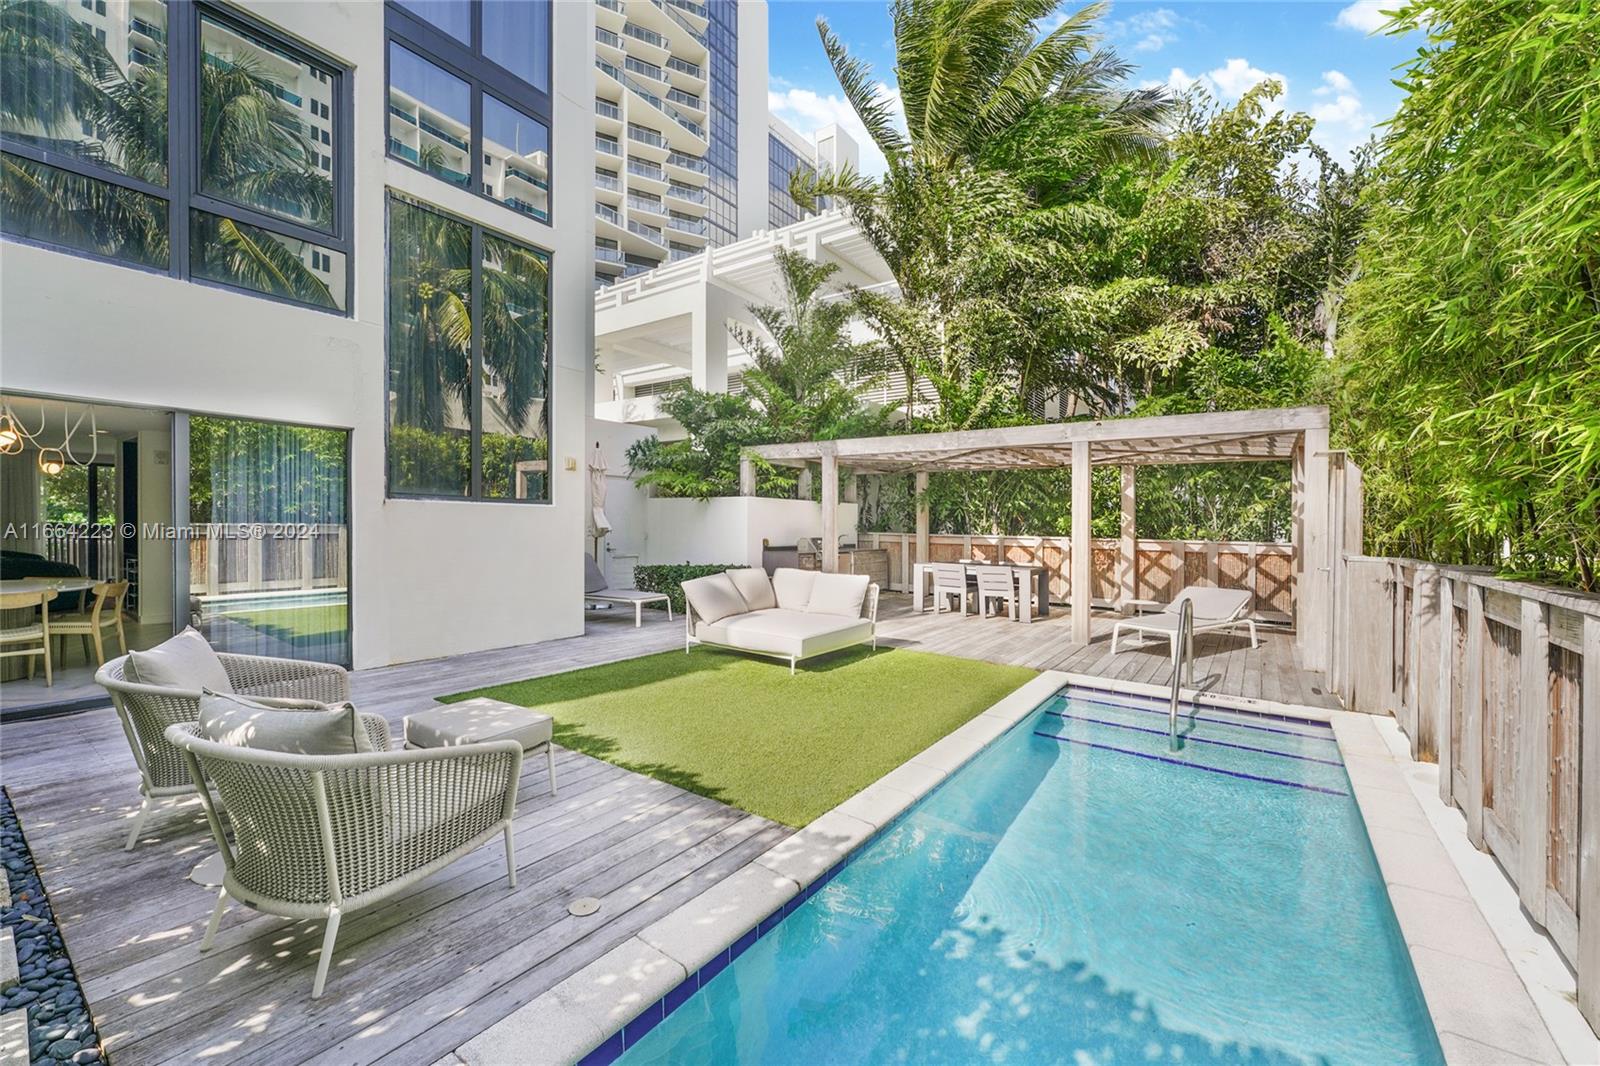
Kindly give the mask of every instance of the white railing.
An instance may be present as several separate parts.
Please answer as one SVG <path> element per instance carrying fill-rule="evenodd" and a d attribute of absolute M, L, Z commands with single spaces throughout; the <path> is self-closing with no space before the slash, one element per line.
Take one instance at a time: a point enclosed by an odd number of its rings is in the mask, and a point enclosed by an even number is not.
<path fill-rule="evenodd" d="M 1330 682 L 1350 710 L 1395 716 L 1418 760 L 1438 762 L 1441 799 L 1463 811 L 1472 843 L 1493 855 L 1515 886 L 1527 915 L 1542 926 L 1577 975 L 1578 1005 L 1590 1023 L 1600 1029 L 1600 596 L 1500 579 L 1481 569 L 1444 566 L 1404 559 L 1345 556 Z"/>

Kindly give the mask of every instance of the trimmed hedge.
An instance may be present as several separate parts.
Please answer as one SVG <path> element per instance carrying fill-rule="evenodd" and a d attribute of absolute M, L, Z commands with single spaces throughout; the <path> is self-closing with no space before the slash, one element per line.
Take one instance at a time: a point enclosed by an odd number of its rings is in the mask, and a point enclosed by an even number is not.
<path fill-rule="evenodd" d="M 680 612 L 685 611 L 685 601 L 681 586 L 683 581 L 722 572 L 729 569 L 740 568 L 743 564 L 658 564 L 636 566 L 634 572 L 635 587 L 642 591 L 666 593 L 674 610 Z"/>

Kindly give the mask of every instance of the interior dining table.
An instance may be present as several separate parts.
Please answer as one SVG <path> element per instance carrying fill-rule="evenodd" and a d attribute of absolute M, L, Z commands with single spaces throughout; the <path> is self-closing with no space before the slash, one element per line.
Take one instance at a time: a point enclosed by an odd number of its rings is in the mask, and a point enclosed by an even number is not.
<path fill-rule="evenodd" d="M 88 591 L 102 582 L 99 578 L 81 577 L 34 577 L 0 580 L 0 594 L 26 594 L 54 592 L 58 597 L 67 593 Z M 10 628 L 28 625 L 33 621 L 33 607 L 0 611 L 0 627 Z M 9 679 L 26 676 L 26 661 L 22 656 L 0 660 L 0 679 Z"/>
<path fill-rule="evenodd" d="M 1025 563 L 998 563 L 980 560 L 963 559 L 953 563 L 920 562 L 913 565 L 913 610 L 919 613 L 925 609 L 933 567 L 939 565 L 961 565 L 970 569 L 981 567 L 1003 567 L 1011 570 L 1019 583 L 1019 614 L 1022 621 L 1028 622 L 1049 616 L 1049 570 L 1042 565 Z"/>

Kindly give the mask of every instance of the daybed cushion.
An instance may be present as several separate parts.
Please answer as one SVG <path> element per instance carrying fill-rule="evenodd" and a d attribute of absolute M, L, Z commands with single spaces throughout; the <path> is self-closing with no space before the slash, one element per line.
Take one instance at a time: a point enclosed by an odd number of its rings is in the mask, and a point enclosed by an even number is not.
<path fill-rule="evenodd" d="M 216 653 L 202 635 L 191 626 L 147 651 L 129 651 L 124 670 L 127 680 L 134 683 L 194 692 L 208 690 L 217 693 L 234 693 L 234 687 Z"/>
<path fill-rule="evenodd" d="M 1250 590 L 1197 586 L 1191 586 L 1183 590 L 1164 610 L 1177 615 L 1181 609 L 1181 603 L 1187 598 L 1192 604 L 1195 619 L 1230 619 L 1243 610 L 1249 603 L 1251 596 Z"/>
<path fill-rule="evenodd" d="M 762 568 L 739 568 L 725 571 L 737 589 L 749 610 L 753 611 L 773 608 L 779 606 L 775 596 L 772 581 Z"/>
<path fill-rule="evenodd" d="M 553 731 L 551 716 L 529 708 L 483 697 L 409 714 L 403 722 L 406 748 L 432 748 L 509 739 L 518 741 L 525 751 L 550 743 Z"/>
<path fill-rule="evenodd" d="M 866 575 L 818 573 L 815 578 L 811 594 L 806 606 L 807 613 L 833 615 L 848 618 L 860 618 L 864 601 L 870 584 L 870 578 Z"/>
<path fill-rule="evenodd" d="M 729 617 L 715 623 L 699 623 L 695 635 L 702 641 L 750 651 L 805 658 L 870 640 L 872 633 L 871 622 L 865 619 L 847 619 L 840 616 L 775 608 Z"/>
<path fill-rule="evenodd" d="M 702 621 L 714 623 L 731 615 L 746 613 L 748 607 L 730 577 L 725 572 L 683 581 L 682 588 L 687 600 Z"/>
<path fill-rule="evenodd" d="M 804 570 L 793 568 L 777 568 L 772 579 L 777 608 L 804 611 L 808 605 L 818 571 Z"/>
<path fill-rule="evenodd" d="M 328 755 L 351 754 L 376 750 L 353 705 L 349 703 L 322 705 L 314 701 L 258 700 L 231 694 L 203 691 L 199 703 L 199 727 L 204 736 L 219 743 L 252 749 L 308 755 Z"/>

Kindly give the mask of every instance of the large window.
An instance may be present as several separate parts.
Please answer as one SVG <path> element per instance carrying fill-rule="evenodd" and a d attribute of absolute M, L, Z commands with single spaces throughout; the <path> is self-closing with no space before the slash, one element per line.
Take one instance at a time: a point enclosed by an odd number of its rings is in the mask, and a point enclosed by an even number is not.
<path fill-rule="evenodd" d="M 389 200 L 388 431 L 388 485 L 390 495 L 549 502 L 549 258 L 545 253 L 393 194 Z"/>
<path fill-rule="evenodd" d="M 0 213 L 7 236 L 335 312 L 347 312 L 350 286 L 349 79 L 346 71 L 238 13 L 202 3 L 131 0 L 103 9 L 73 0 L 0 0 L 0 69 L 4 70 L 4 99 L 0 103 Z"/>
<path fill-rule="evenodd" d="M 388 156 L 546 223 L 550 219 L 550 4 L 545 0 L 514 3 L 425 0 L 392 0 L 387 9 L 389 117 Z"/>

